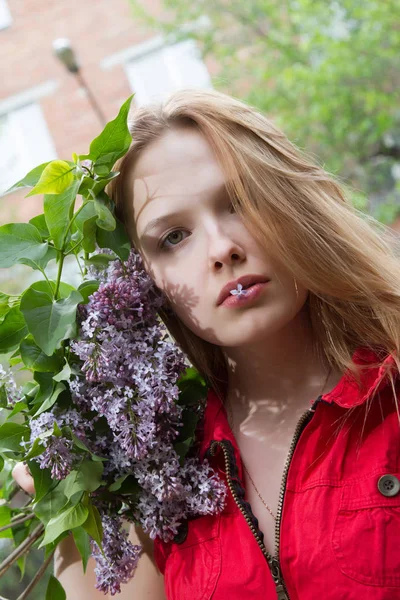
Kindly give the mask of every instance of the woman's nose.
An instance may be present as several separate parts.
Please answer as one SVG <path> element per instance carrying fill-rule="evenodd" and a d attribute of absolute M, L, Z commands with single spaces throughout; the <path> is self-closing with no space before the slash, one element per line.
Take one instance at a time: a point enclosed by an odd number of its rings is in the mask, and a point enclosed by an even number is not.
<path fill-rule="evenodd" d="M 213 245 L 210 249 L 210 261 L 212 265 L 229 264 L 244 259 L 245 254 L 243 248 L 237 242 L 226 236 L 222 236 L 218 239 L 214 239 Z"/>

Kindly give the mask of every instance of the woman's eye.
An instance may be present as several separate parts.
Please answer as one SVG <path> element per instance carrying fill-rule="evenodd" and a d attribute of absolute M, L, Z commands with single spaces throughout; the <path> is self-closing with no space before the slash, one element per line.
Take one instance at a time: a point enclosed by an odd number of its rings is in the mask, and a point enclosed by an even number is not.
<path fill-rule="evenodd" d="M 176 230 L 171 232 L 161 240 L 160 244 L 160 248 L 163 249 L 169 249 L 172 247 L 176 246 L 182 241 L 181 237 L 183 230 Z M 172 246 L 166 244 L 167 240 L 168 241 L 173 244 L 172 245 Z"/>

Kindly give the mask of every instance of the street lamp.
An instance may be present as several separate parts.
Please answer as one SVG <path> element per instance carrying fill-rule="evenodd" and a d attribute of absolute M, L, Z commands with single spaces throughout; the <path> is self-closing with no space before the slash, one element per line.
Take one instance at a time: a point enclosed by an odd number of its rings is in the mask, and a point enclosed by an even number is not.
<path fill-rule="evenodd" d="M 74 74 L 80 84 L 85 90 L 90 103 L 101 123 L 103 127 L 107 121 L 105 116 L 88 86 L 80 70 L 80 66 L 78 62 L 73 48 L 68 38 L 59 38 L 53 41 L 53 49 L 56 56 L 64 65 L 70 73 Z"/>

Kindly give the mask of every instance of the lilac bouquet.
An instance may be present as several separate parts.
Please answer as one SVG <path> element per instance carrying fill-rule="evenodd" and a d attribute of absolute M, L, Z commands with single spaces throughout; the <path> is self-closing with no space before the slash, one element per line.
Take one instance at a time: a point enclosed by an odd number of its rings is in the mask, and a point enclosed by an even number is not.
<path fill-rule="evenodd" d="M 18 296 L 0 295 L 0 353 L 11 352 L 10 366 L 19 365 L 32 373 L 32 380 L 19 390 L 10 371 L 0 369 L 0 445 L 1 465 L 6 476 L 1 494 L 7 514 L 4 528 L 15 541 L 15 549 L 0 566 L 0 576 L 33 546 L 45 547 L 45 560 L 32 585 L 43 573 L 60 541 L 72 532 L 85 569 L 90 555 L 96 559 L 97 589 L 113 595 L 133 576 L 142 548 L 129 542 L 126 522 L 138 525 L 153 539 L 172 540 L 184 520 L 221 511 L 227 489 L 205 460 L 201 464 L 196 456 L 195 432 L 205 406 L 206 384 L 168 334 L 158 313 L 167 300 L 146 272 L 139 253 L 132 250 L 122 225 L 116 220 L 112 203 L 104 190 L 108 182 L 119 174 L 111 170 L 116 160 L 128 150 L 130 141 L 127 119 L 131 97 L 123 105 L 116 119 L 91 143 L 89 154 L 73 157 L 75 162 L 55 161 L 38 166 L 14 187 L 33 187 L 29 195 L 44 193 L 44 213 L 26 223 L 13 223 L 0 227 L 0 267 L 23 262 L 44 275 Z M 17 491 L 9 474 L 14 463 L 26 460 L 35 482 L 35 496 L 21 507 L 12 502 Z M 62 281 L 64 259 L 73 255 L 82 273 L 82 283 L 76 288 Z M 47 593 L 54 599 L 66 597 L 59 582 L 51 576 Z M 54 259 L 58 265 L 56 280 L 49 278 L 48 263 Z M 82 195 L 82 204 L 75 210 L 76 195 Z"/>

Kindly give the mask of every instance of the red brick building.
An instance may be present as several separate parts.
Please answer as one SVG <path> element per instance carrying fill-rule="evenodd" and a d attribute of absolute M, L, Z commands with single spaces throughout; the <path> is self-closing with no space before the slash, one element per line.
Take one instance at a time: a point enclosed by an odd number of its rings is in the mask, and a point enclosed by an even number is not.
<path fill-rule="evenodd" d="M 134 91 L 136 103 L 146 102 L 152 95 L 160 96 L 182 86 L 211 86 L 211 75 L 217 74 L 217 66 L 209 60 L 204 64 L 194 43 L 188 41 L 168 46 L 161 36 L 146 30 L 141 23 L 135 20 L 128 0 L 33 0 L 0 0 L 0 192 L 6 189 L 36 165 L 56 157 L 70 159 L 72 152 L 85 153 L 91 139 L 101 131 L 102 125 L 90 102 L 86 90 L 53 54 L 53 42 L 60 38 L 69 38 L 77 56 L 83 76 L 107 121 L 114 117 L 123 101 Z M 41 197 L 24 198 L 26 191 L 23 190 L 0 199 L 0 223 L 18 220 L 27 220 L 39 212 Z M 145 0 L 145 7 L 154 15 L 161 14 L 159 0 Z M 395 227 L 400 231 L 400 218 Z"/>
<path fill-rule="evenodd" d="M 213 66 L 204 64 L 194 44 L 188 41 L 168 46 L 162 37 L 146 30 L 133 17 L 129 0 L 89 0 L 83 1 L 39 0 L 28 2 L 21 0 L 0 0 L 0 81 L 0 191 L 4 191 L 34 166 L 57 157 L 71 159 L 72 152 L 86 153 L 90 140 L 102 130 L 100 119 L 91 105 L 86 91 L 73 74 L 69 73 L 53 52 L 53 41 L 60 38 L 68 38 L 77 55 L 81 73 L 106 119 L 110 120 L 116 115 L 120 106 L 133 91 L 136 103 L 143 103 L 153 96 L 160 96 L 185 85 L 212 86 L 209 71 Z M 1 198 L 0 223 L 15 220 L 27 220 L 39 212 L 41 197 L 24 198 L 25 190 Z M 157 2 L 146 0 L 146 7 L 157 15 Z"/>

